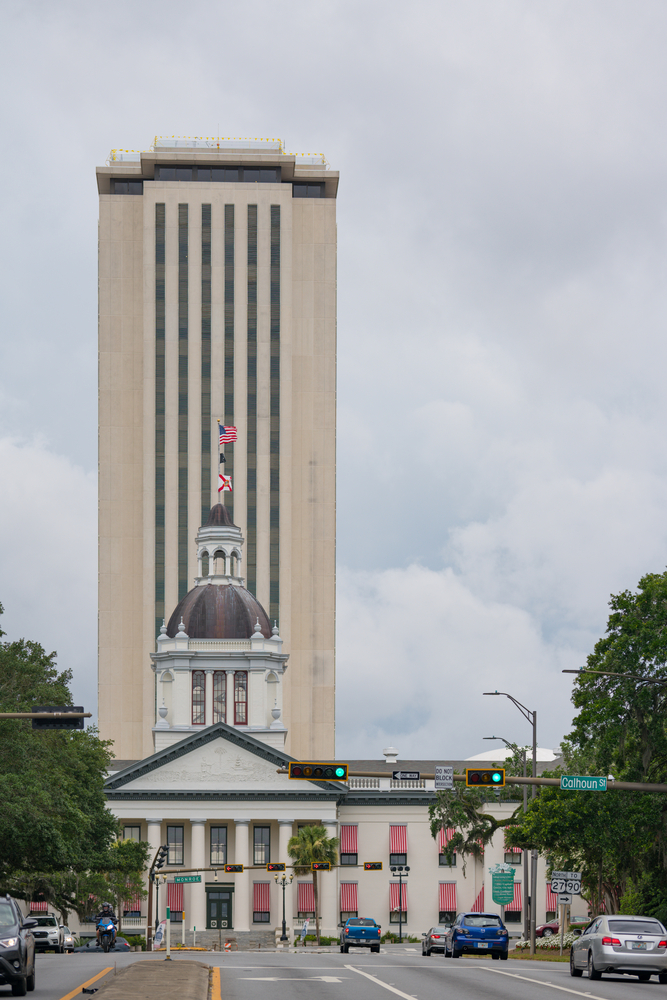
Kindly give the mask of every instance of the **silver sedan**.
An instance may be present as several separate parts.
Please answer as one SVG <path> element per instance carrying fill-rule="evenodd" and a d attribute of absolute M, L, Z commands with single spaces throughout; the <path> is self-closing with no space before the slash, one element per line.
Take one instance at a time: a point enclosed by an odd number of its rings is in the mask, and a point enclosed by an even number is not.
<path fill-rule="evenodd" d="M 611 915 L 595 917 L 572 946 L 570 953 L 570 975 L 580 978 L 586 969 L 590 980 L 599 979 L 603 973 L 636 975 L 640 981 L 648 981 L 652 975 L 657 975 L 660 983 L 667 984 L 667 932 L 658 919 L 640 916 Z"/>

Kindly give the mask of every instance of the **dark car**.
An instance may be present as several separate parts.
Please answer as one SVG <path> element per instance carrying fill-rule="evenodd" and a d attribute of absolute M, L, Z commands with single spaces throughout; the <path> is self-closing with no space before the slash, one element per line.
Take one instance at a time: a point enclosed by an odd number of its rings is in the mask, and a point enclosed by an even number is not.
<path fill-rule="evenodd" d="M 13 996 L 25 996 L 27 991 L 35 990 L 35 941 L 31 928 L 37 924 L 33 918 L 24 918 L 16 902 L 8 895 L 0 899 L 0 983 L 11 986 Z"/>
<path fill-rule="evenodd" d="M 446 949 L 445 944 L 445 940 L 447 932 L 451 928 L 451 924 L 433 926 L 428 932 L 422 934 L 422 956 L 429 956 L 434 951 L 441 951 L 444 953 Z"/>
<path fill-rule="evenodd" d="M 559 921 L 554 920 L 537 926 L 535 932 L 537 937 L 551 936 L 558 933 L 559 929 Z"/>
<path fill-rule="evenodd" d="M 508 959 L 509 934 L 500 917 L 493 913 L 468 913 L 459 914 L 446 936 L 445 957 L 460 958 L 462 954 L 471 952 L 478 954 L 490 953 L 493 959 Z"/>
<path fill-rule="evenodd" d="M 96 938 L 92 938 L 84 945 L 74 948 L 73 951 L 78 953 L 99 954 L 103 953 L 103 950 Z M 108 951 L 129 951 L 130 947 L 129 943 L 125 938 L 116 936 L 115 944 Z"/>

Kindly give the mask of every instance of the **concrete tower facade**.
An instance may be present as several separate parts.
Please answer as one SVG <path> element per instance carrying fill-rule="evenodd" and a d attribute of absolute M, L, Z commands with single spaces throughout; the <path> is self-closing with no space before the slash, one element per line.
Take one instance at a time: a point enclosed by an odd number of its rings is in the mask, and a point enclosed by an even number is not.
<path fill-rule="evenodd" d="M 195 538 L 216 499 L 219 469 L 232 479 L 233 492 L 220 495 L 245 539 L 244 573 L 248 588 L 278 625 L 290 665 L 283 686 L 283 721 L 289 732 L 286 752 L 299 757 L 334 756 L 336 256 L 336 200 L 338 176 L 322 158 L 285 155 L 280 141 L 158 140 L 148 152 L 112 152 L 107 166 L 96 168 L 99 193 L 99 721 L 102 738 L 113 740 L 116 757 L 133 760 L 151 754 L 157 692 L 150 659 L 162 624 L 200 575 Z M 222 446 L 226 462 L 219 464 L 218 421 L 237 428 L 237 441 Z"/>

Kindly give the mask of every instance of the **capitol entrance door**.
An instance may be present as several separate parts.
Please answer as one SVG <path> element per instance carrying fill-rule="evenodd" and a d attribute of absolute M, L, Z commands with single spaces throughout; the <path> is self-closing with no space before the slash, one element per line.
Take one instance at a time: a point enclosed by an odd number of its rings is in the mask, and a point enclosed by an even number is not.
<path fill-rule="evenodd" d="M 207 929 L 227 930 L 232 928 L 232 891 L 228 889 L 219 889 L 215 890 L 207 890 Z"/>

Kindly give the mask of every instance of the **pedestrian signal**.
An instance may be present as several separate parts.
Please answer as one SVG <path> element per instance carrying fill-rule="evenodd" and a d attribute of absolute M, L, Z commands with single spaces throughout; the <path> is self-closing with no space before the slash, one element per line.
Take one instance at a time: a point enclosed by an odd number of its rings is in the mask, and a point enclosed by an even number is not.
<path fill-rule="evenodd" d="M 505 768 L 483 769 L 474 769 L 466 768 L 466 787 L 504 787 L 505 783 Z"/>
<path fill-rule="evenodd" d="M 383 866 L 383 862 L 367 862 L 363 864 L 364 871 L 373 871 L 382 870 Z"/>
<path fill-rule="evenodd" d="M 285 863 L 268 863 L 266 866 L 266 870 L 269 872 L 285 872 L 286 868 Z"/>
<path fill-rule="evenodd" d="M 227 873 L 242 873 L 244 870 L 244 864 L 226 864 L 224 867 L 224 871 Z"/>
<path fill-rule="evenodd" d="M 331 871 L 331 864 L 328 862 L 311 862 L 311 871 Z"/>
<path fill-rule="evenodd" d="M 348 764 L 312 762 L 289 762 L 289 779 L 314 780 L 332 780 L 347 781 L 348 775 Z"/>

